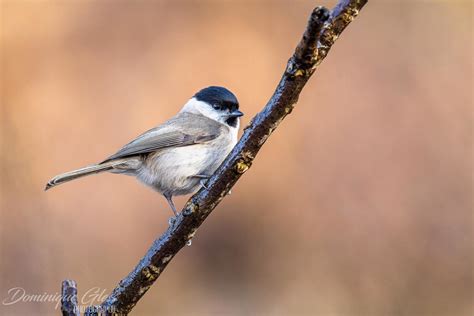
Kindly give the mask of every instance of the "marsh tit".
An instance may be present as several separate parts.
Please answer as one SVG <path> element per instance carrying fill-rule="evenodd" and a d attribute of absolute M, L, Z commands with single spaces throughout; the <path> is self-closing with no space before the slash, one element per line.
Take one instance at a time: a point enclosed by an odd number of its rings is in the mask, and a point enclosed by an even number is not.
<path fill-rule="evenodd" d="M 58 175 L 49 181 L 44 189 L 47 190 L 55 186 L 81 177 L 103 172 L 108 172 L 134 176 L 140 181 L 162 194 L 167 200 L 174 214 L 178 215 L 172 199 L 173 196 L 195 193 L 216 170 L 236 144 L 239 125 L 239 119 L 243 114 L 239 109 L 239 102 L 233 93 L 222 87 L 212 86 L 201 90 L 188 101 L 177 115 L 161 125 L 149 130 L 124 146 L 116 153 L 100 163 Z"/>

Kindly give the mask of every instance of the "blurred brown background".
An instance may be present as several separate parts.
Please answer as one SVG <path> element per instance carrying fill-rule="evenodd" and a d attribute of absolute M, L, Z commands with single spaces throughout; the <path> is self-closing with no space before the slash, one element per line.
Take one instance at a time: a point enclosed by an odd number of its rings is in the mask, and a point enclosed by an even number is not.
<path fill-rule="evenodd" d="M 473 315 L 472 157 L 472 5 L 470 1 L 371 1 L 344 33 L 303 92 L 294 112 L 288 117 L 263 148 L 253 166 L 199 230 L 191 247 L 184 248 L 133 311 L 140 315 Z M 310 10 L 317 4 L 332 6 L 334 1 L 44 1 L 2 0 L 1 5 L 1 274 L 0 299 L 5 302 L 10 288 L 21 287 L 29 294 L 56 293 L 65 277 L 78 281 L 80 296 L 96 286 L 108 292 L 132 269 L 155 238 L 165 230 L 171 213 L 165 199 L 128 177 L 109 174 L 89 177 L 43 193 L 45 183 L 53 175 L 102 160 L 140 133 L 173 116 L 195 91 L 212 84 L 225 85 L 238 96 L 245 115 L 244 126 L 269 98 L 305 26 Z M 21 302 L 0 308 L 4 315 L 58 315 L 53 303 Z"/>

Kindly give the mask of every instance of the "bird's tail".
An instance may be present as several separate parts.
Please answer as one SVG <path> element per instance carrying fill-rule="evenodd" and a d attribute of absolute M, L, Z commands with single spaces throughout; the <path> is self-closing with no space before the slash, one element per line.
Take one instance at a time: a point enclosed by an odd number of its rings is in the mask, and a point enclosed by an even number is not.
<path fill-rule="evenodd" d="M 53 178 L 47 183 L 45 187 L 45 191 L 51 188 L 60 184 L 86 176 L 107 171 L 114 169 L 114 166 L 119 162 L 115 161 L 112 161 L 104 163 L 90 166 L 68 172 L 58 175 Z"/>

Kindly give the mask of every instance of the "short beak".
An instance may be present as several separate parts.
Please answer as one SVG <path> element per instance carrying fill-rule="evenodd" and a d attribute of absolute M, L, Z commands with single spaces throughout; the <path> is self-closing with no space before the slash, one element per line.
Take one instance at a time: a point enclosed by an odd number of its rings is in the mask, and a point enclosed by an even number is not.
<path fill-rule="evenodd" d="M 228 117 L 240 117 L 244 115 L 244 113 L 238 110 L 236 110 L 228 114 Z"/>

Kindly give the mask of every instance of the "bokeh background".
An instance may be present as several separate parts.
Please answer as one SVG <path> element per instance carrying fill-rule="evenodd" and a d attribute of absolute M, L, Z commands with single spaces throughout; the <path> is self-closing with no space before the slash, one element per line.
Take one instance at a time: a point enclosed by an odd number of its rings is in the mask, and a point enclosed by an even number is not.
<path fill-rule="evenodd" d="M 472 112 L 473 98 L 472 3 L 468 1 L 406 1 L 371 1 L 340 38 L 301 95 L 296 108 L 264 146 L 254 164 L 199 230 L 191 246 L 183 249 L 133 311 L 135 315 L 473 315 Z M 272 93 L 315 5 L 332 6 L 335 1 L 52 1 L 1 0 L 1 249 L 0 300 L 9 299 L 8 289 L 22 286 L 28 294 L 58 293 L 62 279 L 73 278 L 78 282 L 80 298 L 96 286 L 108 294 L 139 260 L 155 238 L 165 230 L 171 213 L 165 199 L 128 177 L 108 174 L 90 177 L 44 192 L 44 185 L 53 175 L 102 160 L 135 136 L 174 115 L 191 95 L 207 85 L 223 85 L 235 92 L 245 113 L 244 126 L 264 105 Z M 21 302 L 0 308 L 3 315 L 58 315 L 53 303 Z M 185 197 L 176 200 L 181 207 Z"/>

